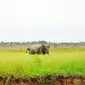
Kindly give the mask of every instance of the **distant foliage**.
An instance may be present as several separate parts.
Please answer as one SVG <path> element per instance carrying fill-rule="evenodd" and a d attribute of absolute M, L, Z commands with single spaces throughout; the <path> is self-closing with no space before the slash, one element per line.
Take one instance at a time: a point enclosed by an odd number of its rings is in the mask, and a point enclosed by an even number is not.
<path fill-rule="evenodd" d="M 28 47 L 29 47 L 29 45 L 37 44 L 41 44 L 50 45 L 51 48 L 85 48 L 85 42 L 74 42 L 76 43 L 70 42 L 62 42 L 60 43 L 54 42 L 40 41 L 35 41 L 29 42 L 30 41 L 26 42 L 0 42 L 0 49 L 18 49 L 16 50 L 20 49 L 18 50 L 25 49 Z"/>

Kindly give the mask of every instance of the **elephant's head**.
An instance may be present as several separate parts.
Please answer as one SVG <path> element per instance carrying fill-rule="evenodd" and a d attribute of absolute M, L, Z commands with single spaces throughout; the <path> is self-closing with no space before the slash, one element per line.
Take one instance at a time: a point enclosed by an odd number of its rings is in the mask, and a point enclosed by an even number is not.
<path fill-rule="evenodd" d="M 49 51 L 50 45 L 46 46 L 42 44 L 39 50 L 39 54 L 49 54 Z"/>
<path fill-rule="evenodd" d="M 43 54 L 47 54 L 45 53 L 49 54 L 50 45 L 47 46 L 46 45 L 44 51 L 43 49 Z"/>

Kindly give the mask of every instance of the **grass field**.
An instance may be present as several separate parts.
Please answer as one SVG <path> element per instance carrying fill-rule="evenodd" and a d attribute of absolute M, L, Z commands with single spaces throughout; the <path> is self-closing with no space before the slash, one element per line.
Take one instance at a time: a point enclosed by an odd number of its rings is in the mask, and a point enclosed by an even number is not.
<path fill-rule="evenodd" d="M 0 50 L 0 76 L 9 76 L 14 75 L 16 77 L 23 77 L 36 76 L 40 76 L 49 74 L 64 75 L 85 75 L 85 49 L 51 49 L 50 51 L 50 55 L 40 55 L 34 54 L 36 55 L 30 55 L 25 53 L 25 50 Z"/>

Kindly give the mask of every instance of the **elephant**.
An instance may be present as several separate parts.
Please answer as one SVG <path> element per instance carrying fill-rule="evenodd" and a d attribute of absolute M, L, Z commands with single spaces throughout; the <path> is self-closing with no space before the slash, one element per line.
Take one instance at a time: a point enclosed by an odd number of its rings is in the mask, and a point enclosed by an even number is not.
<path fill-rule="evenodd" d="M 41 45 L 32 45 L 29 47 L 27 49 L 26 54 L 29 50 L 29 54 L 49 54 L 49 51 L 50 45 L 47 46 L 43 44 Z"/>

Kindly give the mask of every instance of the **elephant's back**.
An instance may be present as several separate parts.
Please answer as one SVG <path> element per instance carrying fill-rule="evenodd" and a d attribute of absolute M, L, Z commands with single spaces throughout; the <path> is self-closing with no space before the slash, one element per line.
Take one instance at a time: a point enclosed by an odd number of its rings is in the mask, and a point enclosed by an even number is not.
<path fill-rule="evenodd" d="M 41 45 L 40 44 L 38 45 L 30 45 L 29 48 L 31 49 L 35 49 L 35 50 L 39 48 Z"/>

